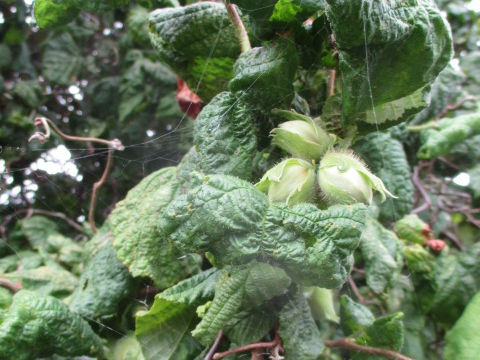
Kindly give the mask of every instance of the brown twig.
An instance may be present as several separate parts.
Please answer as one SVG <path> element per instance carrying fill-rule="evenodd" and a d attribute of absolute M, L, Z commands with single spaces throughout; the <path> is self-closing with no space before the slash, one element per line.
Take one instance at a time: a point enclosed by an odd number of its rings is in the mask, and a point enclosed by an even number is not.
<path fill-rule="evenodd" d="M 335 348 L 341 348 L 358 352 L 369 353 L 367 354 L 383 356 L 390 359 L 403 360 L 414 360 L 411 358 L 391 350 L 386 349 L 367 346 L 359 345 L 347 338 L 339 338 L 341 339 L 329 340 L 323 340 L 324 344 L 328 347 Z"/>
<path fill-rule="evenodd" d="M 6 279 L 0 279 L 0 286 L 6 288 L 13 294 L 14 294 L 20 290 L 21 288 L 10 281 Z"/>
<path fill-rule="evenodd" d="M 250 344 L 246 345 L 226 351 L 221 353 L 217 353 L 213 356 L 213 360 L 221 359 L 222 358 L 236 353 L 249 351 L 257 349 L 272 348 L 278 344 L 276 340 L 269 342 L 263 342 Z"/>
<path fill-rule="evenodd" d="M 455 235 L 451 232 L 447 230 L 444 230 L 442 233 L 450 239 L 454 245 L 458 247 L 461 251 L 465 250 L 465 245 L 458 239 L 456 235 Z"/>
<path fill-rule="evenodd" d="M 67 140 L 73 141 L 86 142 L 87 144 L 92 143 L 97 143 L 109 146 L 108 147 L 108 151 L 107 162 L 101 178 L 93 185 L 88 218 L 91 227 L 94 233 L 98 232 L 98 228 L 96 227 L 94 219 L 96 202 L 97 202 L 98 191 L 105 182 L 107 178 L 111 168 L 113 160 L 113 151 L 118 150 L 123 151 L 124 147 L 119 139 L 107 140 L 94 137 L 84 137 L 68 135 L 59 130 L 56 126 L 50 119 L 43 117 L 35 118 L 35 125 L 38 127 L 43 126 L 45 129 L 45 133 L 37 132 L 29 138 L 29 142 L 34 139 L 36 139 L 43 143 L 47 141 L 50 135 L 50 127 L 61 137 Z"/>
<path fill-rule="evenodd" d="M 236 31 L 236 34 L 241 46 L 241 52 L 243 53 L 251 50 L 251 46 L 248 34 L 242 20 L 239 15 L 236 9 L 235 5 L 229 3 L 229 4 L 225 3 L 229 16 Z"/>
<path fill-rule="evenodd" d="M 363 304 L 367 301 L 366 300 L 360 293 L 358 287 L 357 287 L 355 282 L 351 276 L 349 276 L 348 279 L 349 284 L 353 292 L 359 301 L 359 302 Z"/>
<path fill-rule="evenodd" d="M 218 348 L 222 340 L 223 336 L 223 332 L 224 331 L 220 330 L 215 341 L 207 354 L 204 359 L 205 360 L 211 360 Z"/>
<path fill-rule="evenodd" d="M 444 117 L 449 111 L 457 109 L 464 105 L 465 102 L 469 101 L 473 101 L 477 99 L 479 97 L 475 96 L 468 96 L 466 97 L 455 104 L 448 104 L 438 115 L 437 113 L 436 119 L 440 119 Z"/>
<path fill-rule="evenodd" d="M 259 349 L 264 349 L 266 348 L 271 349 L 272 353 L 277 353 L 284 352 L 279 334 L 278 323 L 275 326 L 275 331 L 274 340 L 270 342 L 262 342 L 250 344 L 238 347 L 221 353 L 217 353 L 213 356 L 213 360 L 220 359 L 229 355 L 242 352 L 253 351 Z"/>
<path fill-rule="evenodd" d="M 334 95 L 335 91 L 336 72 L 336 70 L 334 69 L 329 69 L 328 71 L 327 90 L 327 97 L 330 97 Z"/>
<path fill-rule="evenodd" d="M 113 158 L 113 149 L 108 149 L 107 162 L 103 173 L 101 178 L 93 184 L 92 194 L 90 202 L 90 206 L 88 215 L 88 219 L 91 227 L 94 232 L 97 233 L 98 229 L 95 224 L 95 220 L 94 218 L 97 199 L 98 191 L 105 182 L 106 181 L 112 166 Z"/>

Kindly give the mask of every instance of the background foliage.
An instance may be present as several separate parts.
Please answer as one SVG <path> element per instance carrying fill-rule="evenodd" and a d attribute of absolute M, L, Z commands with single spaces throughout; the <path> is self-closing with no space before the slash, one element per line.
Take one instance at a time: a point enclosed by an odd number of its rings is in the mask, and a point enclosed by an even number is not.
<path fill-rule="evenodd" d="M 221 328 L 225 335 L 218 352 L 263 340 L 274 341 L 279 333 L 286 359 L 380 359 L 375 355 L 337 350 L 321 340 L 348 337 L 357 344 L 393 350 L 417 359 L 476 359 L 478 346 L 480 271 L 480 101 L 480 16 L 469 1 L 420 0 L 403 12 L 403 1 L 388 1 L 394 20 L 387 20 L 371 1 L 293 1 L 235 1 L 254 49 L 243 53 L 223 3 L 168 0 L 113 1 L 36 0 L 35 18 L 31 1 L 0 0 L 0 279 L 22 290 L 13 297 L 8 287 L 0 287 L 0 353 L 12 359 L 72 359 L 79 355 L 112 359 L 204 359 Z M 270 143 L 269 131 L 284 120 L 275 107 L 315 118 L 321 115 L 323 129 L 346 141 L 398 199 L 361 205 L 327 207 L 322 199 L 292 207 L 269 203 L 268 197 L 252 185 L 286 154 Z M 93 184 L 101 177 L 109 149 L 90 143 L 69 142 L 53 135 L 47 143 L 29 142 L 37 115 L 48 117 L 66 134 L 121 140 L 126 149 L 114 152 L 114 166 L 98 197 L 95 220 L 101 229 L 95 235 L 86 221 Z M 450 52 L 448 19 L 453 37 L 453 59 Z M 180 78 L 201 98 L 193 97 Z M 332 69 L 337 76 L 332 95 Z"/>

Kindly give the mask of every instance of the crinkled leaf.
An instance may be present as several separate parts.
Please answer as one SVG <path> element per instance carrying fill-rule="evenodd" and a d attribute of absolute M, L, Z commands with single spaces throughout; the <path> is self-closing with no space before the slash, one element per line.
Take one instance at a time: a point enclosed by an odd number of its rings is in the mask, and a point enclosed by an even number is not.
<path fill-rule="evenodd" d="M 64 25 L 68 23 L 74 19 L 78 14 L 80 10 L 72 5 L 72 0 L 35 0 L 34 11 L 35 19 L 38 25 L 42 28 L 49 28 Z"/>
<path fill-rule="evenodd" d="M 194 306 L 213 298 L 217 282 L 220 276 L 220 271 L 214 267 L 210 269 L 199 273 L 190 278 L 186 279 L 158 294 L 157 297 L 166 300 L 177 303 Z"/>
<path fill-rule="evenodd" d="M 10 306 L 13 300 L 13 296 L 10 290 L 6 288 L 2 287 L 0 287 L 0 314 L 3 309 L 8 309 Z"/>
<path fill-rule="evenodd" d="M 377 319 L 373 322 L 373 324 L 366 328 L 363 333 L 356 337 L 355 341 L 359 344 L 366 346 L 368 346 L 384 348 L 395 351 L 399 351 L 403 344 L 404 336 L 403 313 L 400 312 L 384 316 Z M 364 353 L 357 353 L 352 357 L 356 360 L 383 360 L 383 356 L 374 356 Z"/>
<path fill-rule="evenodd" d="M 444 360 L 469 359 L 477 359 L 480 352 L 480 293 L 477 293 L 469 303 L 462 315 L 456 322 L 454 327 L 446 334 L 446 344 L 444 352 Z"/>
<path fill-rule="evenodd" d="M 471 114 L 463 115 L 453 118 L 445 118 L 435 124 L 438 124 L 438 128 L 424 131 L 422 135 L 422 144 L 416 155 L 421 159 L 429 159 L 448 154 L 454 146 L 461 143 L 465 140 L 474 136 L 480 134 L 480 113 L 475 113 Z"/>
<path fill-rule="evenodd" d="M 239 345 L 244 345 L 256 342 L 263 338 L 274 326 L 276 320 L 274 311 L 267 307 L 259 307 L 252 309 L 244 310 L 237 313 L 232 317 L 225 327 L 224 331 L 230 341 Z"/>
<path fill-rule="evenodd" d="M 76 80 L 82 70 L 83 62 L 83 58 L 80 50 L 69 32 L 64 32 L 54 37 L 49 39 L 45 46 L 42 58 L 42 73 L 48 80 L 61 85 L 67 85 L 72 83 Z"/>
<path fill-rule="evenodd" d="M 421 263 L 414 266 L 409 266 L 420 307 L 422 311 L 431 313 L 439 321 L 449 324 L 453 323 L 459 316 L 474 294 L 480 290 L 480 264 L 478 261 L 480 254 L 480 244 L 477 243 L 471 246 L 464 251 L 454 254 L 445 253 L 435 259 L 431 256 L 423 260 L 426 266 L 419 266 Z M 417 262 L 422 260 L 420 257 Z"/>
<path fill-rule="evenodd" d="M 335 37 L 335 41 L 339 51 L 340 68 L 342 75 L 343 118 L 345 123 L 351 123 L 355 115 L 375 106 L 405 97 L 433 81 L 441 70 L 448 64 L 452 55 L 452 40 L 449 26 L 432 0 L 396 1 L 383 2 L 368 0 L 327 0 L 327 15 Z"/>
<path fill-rule="evenodd" d="M 20 281 L 22 289 L 34 291 L 39 294 L 45 296 L 49 295 L 59 298 L 63 298 L 71 294 L 78 284 L 78 278 L 71 273 L 60 266 L 52 264 L 46 266 L 42 266 L 35 269 L 23 270 L 12 274 L 8 274 L 8 276 Z"/>
<path fill-rule="evenodd" d="M 100 338 L 95 334 L 86 321 L 76 314 L 72 312 L 59 300 L 50 296 L 44 297 L 28 290 L 22 290 L 14 296 L 13 302 L 0 325 L 0 353 L 8 359 L 23 359 L 27 360 L 54 354 L 71 357 L 84 355 L 91 356 L 101 355 L 102 349 Z"/>
<path fill-rule="evenodd" d="M 376 220 L 372 218 L 367 218 L 365 225 L 365 229 L 362 234 L 360 245 L 362 255 L 365 262 L 366 278 L 367 284 L 374 292 L 379 293 L 383 292 L 387 288 L 393 286 L 398 277 L 399 273 L 401 269 L 402 261 L 399 250 L 400 245 L 398 239 L 394 233 L 386 229 Z"/>
<path fill-rule="evenodd" d="M 365 328 L 371 325 L 375 320 L 375 318 L 371 311 L 365 306 L 352 300 L 348 295 L 342 295 L 340 303 L 340 323 L 343 331 L 345 335 L 349 335 Z"/>
<path fill-rule="evenodd" d="M 261 47 L 257 47 L 241 54 L 234 65 L 234 76 L 229 85 L 229 89 L 253 105 L 258 106 L 263 110 L 269 110 L 276 107 L 281 107 L 290 103 L 294 95 L 293 85 L 292 85 L 298 64 L 298 57 L 294 46 L 290 41 L 284 40 L 280 40 L 277 42 L 273 42 Z"/>
<path fill-rule="evenodd" d="M 224 271 L 218 282 L 213 301 L 205 315 L 192 333 L 197 338 L 206 346 L 212 342 L 216 337 L 218 333 L 232 318 L 238 311 L 243 304 L 250 306 L 257 306 L 270 299 L 286 292 L 291 280 L 282 270 L 264 263 L 253 262 L 248 265 L 237 267 L 231 267 Z"/>
<path fill-rule="evenodd" d="M 234 61 L 240 53 L 240 47 L 226 10 L 223 4 L 206 1 L 182 7 L 158 9 L 150 13 L 150 35 L 152 43 L 163 61 L 167 64 L 188 84 L 190 89 L 198 94 L 204 101 L 208 101 L 219 92 L 225 89 L 233 74 L 232 69 Z M 216 66 L 209 66 L 210 62 Z"/>
<path fill-rule="evenodd" d="M 352 253 L 358 244 L 365 217 L 365 206 L 358 204 L 350 206 L 335 206 L 323 211 L 311 204 L 300 204 L 289 208 L 284 205 L 269 205 L 267 197 L 251 184 L 234 177 L 222 175 L 212 175 L 203 178 L 203 182 L 175 200 L 164 212 L 159 224 L 160 231 L 168 240 L 186 250 L 203 252 L 208 251 L 212 253 L 218 265 L 240 264 L 256 259 L 272 263 L 285 269 L 288 275 L 296 281 L 304 284 L 331 288 L 339 286 L 344 282 L 352 264 Z"/>
<path fill-rule="evenodd" d="M 385 133 L 374 133 L 363 138 L 355 144 L 355 150 L 364 160 L 372 172 L 376 174 L 384 183 L 387 189 L 398 198 L 388 198 L 384 203 L 380 204 L 380 213 L 379 217 L 381 221 L 396 221 L 411 211 L 413 205 L 414 195 L 414 189 L 410 177 L 410 169 L 402 143 Z"/>
<path fill-rule="evenodd" d="M 182 341 L 194 341 L 188 333 L 188 331 L 195 313 L 195 306 L 200 304 L 213 298 L 215 293 L 216 286 L 220 273 L 216 268 L 213 268 L 195 275 L 156 295 L 154 303 L 150 311 L 142 314 L 138 314 L 136 320 L 136 333 L 143 350 L 146 359 L 177 359 L 178 353 L 182 348 Z"/>
<path fill-rule="evenodd" d="M 80 278 L 79 285 L 75 290 L 68 302 L 71 309 L 82 316 L 87 319 L 98 319 L 115 316 L 118 313 L 120 302 L 132 295 L 133 287 L 133 280 L 126 267 L 120 262 L 112 245 L 108 244 L 100 248 L 85 267 Z"/>
<path fill-rule="evenodd" d="M 319 358 L 324 349 L 321 335 L 314 320 L 309 306 L 301 291 L 299 291 L 295 294 L 291 294 L 288 298 L 287 302 L 279 313 L 279 332 L 282 339 L 282 343 L 285 350 L 285 355 L 287 359 L 315 360 Z"/>
<path fill-rule="evenodd" d="M 200 113 L 195 123 L 194 142 L 199 156 L 198 169 L 207 174 L 213 173 L 237 176 L 249 180 L 252 172 L 252 160 L 256 153 L 257 141 L 254 126 L 254 117 L 252 111 L 241 101 L 228 92 L 224 92 L 217 95 Z"/>
<path fill-rule="evenodd" d="M 137 315 L 136 322 L 136 335 L 142 349 L 142 352 L 146 360 L 174 360 L 179 358 L 175 355 L 185 337 L 189 337 L 188 333 L 194 315 L 194 311 L 183 304 L 174 303 L 164 300 L 156 300 L 151 309 L 146 313 Z"/>
<path fill-rule="evenodd" d="M 184 252 L 179 251 L 172 242 L 166 242 L 160 235 L 157 225 L 158 219 L 170 202 L 182 193 L 182 187 L 176 178 L 176 168 L 170 167 L 155 172 L 144 179 L 137 186 L 130 190 L 125 199 L 117 203 L 116 207 L 111 216 L 111 226 L 114 239 L 114 246 L 120 259 L 129 269 L 133 276 L 144 276 L 151 277 L 159 288 L 166 288 L 198 270 L 200 259 L 197 255 L 188 254 L 191 250 Z"/>

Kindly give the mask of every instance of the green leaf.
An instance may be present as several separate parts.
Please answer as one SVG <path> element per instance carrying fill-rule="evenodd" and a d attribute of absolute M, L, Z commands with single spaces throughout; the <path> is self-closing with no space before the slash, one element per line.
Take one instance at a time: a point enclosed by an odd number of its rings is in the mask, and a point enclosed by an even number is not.
<path fill-rule="evenodd" d="M 374 292 L 379 293 L 383 292 L 387 288 L 392 287 L 398 278 L 402 265 L 402 260 L 399 249 L 400 244 L 397 237 L 393 232 L 386 229 L 376 220 L 372 218 L 367 218 L 365 225 L 365 229 L 362 234 L 360 245 L 361 252 L 365 263 L 366 277 L 366 281 L 368 285 Z"/>
<path fill-rule="evenodd" d="M 238 100 L 229 92 L 224 92 L 217 95 L 200 113 L 195 122 L 194 137 L 194 143 L 199 156 L 198 168 L 208 174 L 213 173 L 237 176 L 249 180 L 252 173 L 252 159 L 256 153 L 257 140 L 255 134 L 253 113 L 243 102 Z"/>
<path fill-rule="evenodd" d="M 437 129 L 424 131 L 422 135 L 422 144 L 416 155 L 421 159 L 429 159 L 448 154 L 454 146 L 461 143 L 465 140 L 474 136 L 480 134 L 480 113 L 474 113 L 459 116 L 454 118 L 446 118 L 437 122 Z"/>
<path fill-rule="evenodd" d="M 190 250 L 186 252 L 181 252 L 171 243 L 164 241 L 160 234 L 157 224 L 158 218 L 172 200 L 183 192 L 182 187 L 176 178 L 176 168 L 168 167 L 155 172 L 144 179 L 137 186 L 130 190 L 125 199 L 117 203 L 116 207 L 111 216 L 111 226 L 114 239 L 114 246 L 120 259 L 129 269 L 133 276 L 147 276 L 152 278 L 157 286 L 162 289 L 166 288 L 198 270 L 200 259 L 197 255 L 189 254 Z"/>
<path fill-rule="evenodd" d="M 384 129 L 403 122 L 408 121 L 411 117 L 427 107 L 428 103 L 428 88 L 421 88 L 411 94 L 396 100 L 377 105 L 373 108 L 368 109 L 363 113 L 357 114 L 357 121 L 362 121 L 358 124 L 360 131 L 375 131 L 379 128 Z"/>
<path fill-rule="evenodd" d="M 71 0 L 35 0 L 34 10 L 34 14 L 36 21 L 40 28 L 49 28 L 64 25 L 73 20 L 78 14 L 80 10 L 77 7 L 73 6 Z"/>
<path fill-rule="evenodd" d="M 145 360 L 142 354 L 140 345 L 137 339 L 133 333 L 131 333 L 115 341 L 110 347 L 110 352 L 107 356 L 108 359 L 123 360 Z"/>
<path fill-rule="evenodd" d="M 190 278 L 186 279 L 158 294 L 156 298 L 167 300 L 173 302 L 187 305 L 196 306 L 214 297 L 216 285 L 220 275 L 220 271 L 214 267 L 210 269 L 199 273 Z"/>
<path fill-rule="evenodd" d="M 0 46 L 0 69 L 5 68 L 11 63 L 12 59 L 12 54 L 10 49 L 9 46 L 3 43 L 1 43 Z"/>
<path fill-rule="evenodd" d="M 251 184 L 234 177 L 222 175 L 212 175 L 203 178 L 200 184 L 178 198 L 164 211 L 159 224 L 160 232 L 171 242 L 185 250 L 202 252 L 208 251 L 212 253 L 218 265 L 240 264 L 257 259 L 282 267 L 292 279 L 302 284 L 333 288 L 343 284 L 352 265 L 352 253 L 358 245 L 365 218 L 365 206 L 358 204 L 350 206 L 334 206 L 322 211 L 311 204 L 300 204 L 289 208 L 285 205 L 269 205 L 267 197 Z"/>
<path fill-rule="evenodd" d="M 258 106 L 263 110 L 268 110 L 278 107 L 284 106 L 290 103 L 294 95 L 293 85 L 292 85 L 298 64 L 298 57 L 294 46 L 289 40 L 280 40 L 277 42 L 268 44 L 263 47 L 254 48 L 241 54 L 234 65 L 234 76 L 229 85 L 230 90 L 253 105 Z"/>
<path fill-rule="evenodd" d="M 2 316 L 1 314 L 2 310 L 7 309 L 9 308 L 12 302 L 13 298 L 12 294 L 9 289 L 2 287 L 0 287 L 0 317 Z"/>
<path fill-rule="evenodd" d="M 40 105 L 41 101 L 41 95 L 42 91 L 40 86 L 38 82 L 35 80 L 24 81 L 22 80 L 17 82 L 14 87 L 12 91 L 13 94 L 20 98 L 23 103 L 29 107 L 34 109 Z"/>
<path fill-rule="evenodd" d="M 51 297 L 44 297 L 28 290 L 22 290 L 14 296 L 13 302 L 0 325 L 0 353 L 7 359 L 27 360 L 54 354 L 71 357 L 84 355 L 91 356 L 101 356 L 102 348 L 100 339 L 80 316 L 72 312 L 58 299 Z"/>
<path fill-rule="evenodd" d="M 472 168 L 473 169 L 468 170 L 468 174 L 470 178 L 470 182 L 468 186 L 469 188 L 472 192 L 474 197 L 478 199 L 479 197 L 480 199 L 480 165 L 478 165 Z"/>
<path fill-rule="evenodd" d="M 412 274 L 412 278 L 415 288 L 419 305 L 424 312 L 432 314 L 438 321 L 448 324 L 452 324 L 461 314 L 464 308 L 470 300 L 480 289 L 480 265 L 478 261 L 480 254 L 480 244 L 476 243 L 468 248 L 464 251 L 454 254 L 450 254 L 444 251 L 440 256 L 435 259 L 432 255 L 423 261 L 426 266 L 420 266 L 421 264 L 411 264 L 417 266 L 411 266 L 409 260 L 409 269 Z"/>
<path fill-rule="evenodd" d="M 110 10 L 121 7 L 127 6 L 130 0 L 70 0 L 74 5 L 80 9 L 85 10 L 91 12 L 102 12 Z"/>
<path fill-rule="evenodd" d="M 182 7 L 158 9 L 150 13 L 150 35 L 152 43 L 162 60 L 167 64 L 189 85 L 190 89 L 199 95 L 206 103 L 215 95 L 226 88 L 229 81 L 233 75 L 232 70 L 234 61 L 240 53 L 240 47 L 226 10 L 223 4 L 211 2 L 203 2 Z"/>
<path fill-rule="evenodd" d="M 297 291 L 297 293 L 289 295 L 287 302 L 279 313 L 279 331 L 285 351 L 286 358 L 289 359 L 315 360 L 319 358 L 324 349 L 321 335 L 319 330 L 316 325 L 307 302 L 303 295 L 302 291 Z"/>
<path fill-rule="evenodd" d="M 142 352 L 146 360 L 173 360 L 178 359 L 175 354 L 184 338 L 189 336 L 188 332 L 194 316 L 194 311 L 183 304 L 175 303 L 161 299 L 157 301 L 156 299 L 151 309 L 147 312 L 143 314 L 138 314 L 136 320 L 136 335 L 142 349 Z"/>
<path fill-rule="evenodd" d="M 289 24 L 294 23 L 301 24 L 305 20 L 316 12 L 325 8 L 325 2 L 322 0 L 279 0 L 275 5 L 273 12 L 269 20 L 273 22 L 285 23 Z"/>
<path fill-rule="evenodd" d="M 344 1 L 346 0 L 327 0 L 327 16 L 334 34 L 336 44 L 339 50 L 340 69 L 342 74 L 343 118 L 345 123 L 351 123 L 355 115 L 375 106 L 403 98 L 433 81 L 450 60 L 452 55 L 452 40 L 449 26 L 433 2 L 429 0 L 384 2 L 368 0 Z"/>
<path fill-rule="evenodd" d="M 340 303 L 340 323 L 343 331 L 345 335 L 349 335 L 356 332 L 361 330 L 373 324 L 375 318 L 371 311 L 365 306 L 354 301 L 346 295 L 342 295 Z"/>
<path fill-rule="evenodd" d="M 149 45 L 150 41 L 148 23 L 148 18 L 149 14 L 148 10 L 140 6 L 138 6 L 131 9 L 128 16 L 127 21 L 128 30 L 132 35 L 133 39 L 137 42 L 143 45 Z"/>
<path fill-rule="evenodd" d="M 196 344 L 188 333 L 195 313 L 195 307 L 202 303 L 211 299 L 214 297 L 216 286 L 220 273 L 217 269 L 213 268 L 195 275 L 188 279 L 182 281 L 161 293 L 156 295 L 154 303 L 150 311 L 142 314 L 137 314 L 136 323 L 136 333 L 143 350 L 146 359 L 178 359 L 185 346 L 181 346 L 183 342 Z M 196 351 L 197 346 L 189 346 L 192 348 Z M 187 359 L 192 358 L 192 356 L 184 358 Z"/>
<path fill-rule="evenodd" d="M 258 1 L 259 0 L 234 0 L 230 2 L 237 5 L 248 17 L 249 21 L 251 24 L 253 36 L 250 36 L 251 39 L 259 39 L 268 38 L 273 31 L 271 24 L 269 20 L 272 14 L 272 12 L 278 0 L 263 0 L 260 7 Z"/>
<path fill-rule="evenodd" d="M 64 32 L 49 39 L 45 46 L 42 58 L 42 73 L 48 80 L 61 85 L 67 85 L 73 83 L 79 75 L 83 66 L 83 58 L 80 50 L 69 32 Z"/>
<path fill-rule="evenodd" d="M 477 358 L 480 351 L 480 320 L 479 316 L 480 312 L 480 293 L 477 293 L 468 305 L 460 318 L 456 321 L 455 326 L 446 334 L 446 344 L 443 357 L 445 360 L 466 359 L 473 359 Z"/>
<path fill-rule="evenodd" d="M 20 281 L 21 281 L 22 289 L 34 291 L 38 294 L 46 296 L 49 295 L 62 299 L 71 294 L 79 283 L 77 277 L 58 265 L 50 264 L 52 265 L 42 266 L 35 269 L 23 270 L 7 275 Z"/>
<path fill-rule="evenodd" d="M 385 133 L 374 133 L 363 138 L 355 144 L 354 149 L 364 160 L 372 172 L 376 174 L 384 183 L 386 188 L 398 198 L 396 199 L 388 198 L 384 203 L 380 204 L 380 213 L 379 217 L 381 221 L 395 221 L 401 218 L 412 210 L 414 195 L 414 190 L 410 175 L 410 169 L 402 143 Z"/>
<path fill-rule="evenodd" d="M 265 301 L 282 294 L 286 292 L 291 280 L 282 270 L 264 263 L 253 262 L 248 265 L 237 267 L 232 267 L 224 271 L 218 282 L 213 301 L 204 317 L 191 334 L 197 338 L 206 346 L 210 344 L 216 337 L 219 331 L 224 328 L 227 324 L 238 311 L 243 304 L 250 306 L 259 306 Z"/>
<path fill-rule="evenodd" d="M 73 267 L 80 265 L 85 258 L 85 252 L 81 245 L 66 237 L 59 233 L 55 222 L 43 216 L 33 216 L 21 222 L 21 229 L 32 247 L 37 250 L 42 254 L 48 253 L 58 261 L 68 266 Z"/>
<path fill-rule="evenodd" d="M 224 331 L 230 341 L 238 345 L 244 345 L 253 343 L 258 341 L 268 334 L 269 332 L 274 326 L 276 320 L 274 312 L 266 306 L 263 306 L 238 312 L 231 318 L 225 327 Z"/>
<path fill-rule="evenodd" d="M 384 348 L 395 351 L 399 351 L 403 344 L 404 336 L 403 313 L 400 312 L 384 316 L 377 319 L 358 336 L 355 340 L 359 345 Z M 381 360 L 385 358 L 381 356 L 374 356 L 362 353 L 356 353 L 352 358 L 356 360 Z"/>
<path fill-rule="evenodd" d="M 132 295 L 133 289 L 133 280 L 127 269 L 118 259 L 114 249 L 111 243 L 100 248 L 85 267 L 80 278 L 79 285 L 73 293 L 68 302 L 71 309 L 88 320 L 93 319 L 99 319 L 107 317 L 112 317 L 118 314 L 120 302 Z"/>

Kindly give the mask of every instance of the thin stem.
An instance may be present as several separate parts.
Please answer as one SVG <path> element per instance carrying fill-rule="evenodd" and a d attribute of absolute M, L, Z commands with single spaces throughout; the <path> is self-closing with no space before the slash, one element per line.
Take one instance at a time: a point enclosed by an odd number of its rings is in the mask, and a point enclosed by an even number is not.
<path fill-rule="evenodd" d="M 10 280 L 4 279 L 0 279 L 0 286 L 6 288 L 13 294 L 14 294 L 20 290 L 20 287 L 16 285 L 12 282 Z"/>
<path fill-rule="evenodd" d="M 220 330 L 214 343 L 205 357 L 204 360 L 211 360 L 220 344 L 222 340 L 223 336 L 223 330 Z"/>
<path fill-rule="evenodd" d="M 47 141 L 50 135 L 50 127 L 61 137 L 67 140 L 73 141 L 86 142 L 87 144 L 96 143 L 107 145 L 109 149 L 108 152 L 107 162 L 101 178 L 93 185 L 88 218 L 91 227 L 95 234 L 98 230 L 95 224 L 94 218 L 96 201 L 97 201 L 98 191 L 105 182 L 111 169 L 113 158 L 113 151 L 118 150 L 123 151 L 124 147 L 119 139 L 108 140 L 92 137 L 83 137 L 68 135 L 64 133 L 59 129 L 56 126 L 50 119 L 43 117 L 35 118 L 35 124 L 37 127 L 42 126 L 45 128 L 45 133 L 37 132 L 32 136 L 30 137 L 29 142 L 34 139 L 36 139 L 43 143 Z"/>
<path fill-rule="evenodd" d="M 251 50 L 251 46 L 247 31 L 236 9 L 235 5 L 225 3 L 228 13 L 233 25 L 235 28 L 237 37 L 240 43 L 242 53 L 246 52 Z"/>
<path fill-rule="evenodd" d="M 267 342 L 263 342 L 250 344 L 246 345 L 226 351 L 221 353 L 217 353 L 213 356 L 213 360 L 215 360 L 220 359 L 229 355 L 241 352 L 251 351 L 251 350 L 267 348 L 272 348 L 278 344 L 278 342 L 274 340 L 275 341 Z"/>
<path fill-rule="evenodd" d="M 38 126 L 43 125 L 46 132 L 44 133 L 36 132 L 31 138 L 30 136 L 29 142 L 34 139 L 44 142 L 49 138 L 50 134 L 50 128 L 61 137 L 67 140 L 73 141 L 84 142 L 90 142 L 102 144 L 107 146 L 113 149 L 123 151 L 124 147 L 121 142 L 117 139 L 109 140 L 93 137 L 84 137 L 68 135 L 62 132 L 50 119 L 44 117 L 40 117 L 35 119 L 35 124 Z"/>
<path fill-rule="evenodd" d="M 345 338 L 341 338 L 334 340 L 323 340 L 324 344 L 328 347 L 335 348 L 341 348 L 359 352 L 367 353 L 373 355 L 377 355 L 396 360 L 414 360 L 411 358 L 391 350 L 360 345 L 355 343 L 349 339 Z"/>
<path fill-rule="evenodd" d="M 89 222 L 92 229 L 96 234 L 98 230 L 95 224 L 95 219 L 94 219 L 96 203 L 97 201 L 98 191 L 105 182 L 106 181 L 112 166 L 113 158 L 113 149 L 109 149 L 107 158 L 107 162 L 103 173 L 101 178 L 96 182 L 95 182 L 93 186 L 88 217 Z"/>
<path fill-rule="evenodd" d="M 336 70 L 335 69 L 332 69 L 328 70 L 327 92 L 327 97 L 330 97 L 334 95 L 335 91 L 336 72 Z"/>

